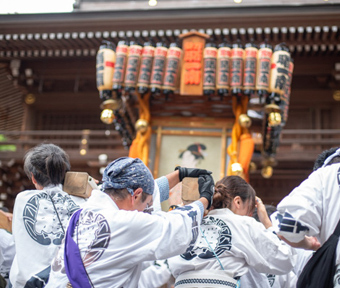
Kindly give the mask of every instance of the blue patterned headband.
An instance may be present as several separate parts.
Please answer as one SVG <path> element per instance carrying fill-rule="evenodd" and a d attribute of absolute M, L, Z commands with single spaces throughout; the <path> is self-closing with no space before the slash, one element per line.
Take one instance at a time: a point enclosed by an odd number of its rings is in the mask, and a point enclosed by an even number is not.
<path fill-rule="evenodd" d="M 130 194 L 133 195 L 135 189 L 142 188 L 145 193 L 152 195 L 154 190 L 154 180 L 152 175 L 150 171 L 140 159 L 136 158 L 123 157 L 117 159 L 109 164 L 105 169 L 103 175 L 102 181 L 103 181 L 102 187 L 102 191 L 104 191 L 111 188 L 116 189 L 127 189 Z"/>
<path fill-rule="evenodd" d="M 332 159 L 338 156 L 340 156 L 340 148 L 338 149 L 324 161 L 324 163 L 322 167 L 323 167 L 327 166 Z"/>

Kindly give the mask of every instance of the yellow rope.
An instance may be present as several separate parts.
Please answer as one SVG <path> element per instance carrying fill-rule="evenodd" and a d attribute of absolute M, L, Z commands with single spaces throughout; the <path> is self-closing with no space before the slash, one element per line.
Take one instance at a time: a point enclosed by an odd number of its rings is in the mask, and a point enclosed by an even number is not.
<path fill-rule="evenodd" d="M 151 117 L 149 103 L 150 93 L 145 94 L 143 98 L 141 96 L 138 92 L 137 95 L 139 103 L 139 119 L 141 119 L 146 120 L 149 125 L 146 132 L 142 133 L 141 131 L 137 131 L 136 137 L 135 138 L 130 148 L 130 154 L 129 156 L 136 158 L 140 158 L 146 166 L 147 164 L 148 166 L 149 151 L 149 147 L 152 131 L 150 124 Z M 133 151 L 135 147 L 137 151 Z M 138 146 L 136 147 L 133 146 Z M 134 153 L 137 152 L 136 154 Z"/>
<path fill-rule="evenodd" d="M 240 138 L 243 133 L 247 133 L 247 128 L 242 128 L 239 122 L 239 116 L 246 113 L 248 104 L 249 98 L 248 96 L 241 96 L 241 98 L 233 97 L 232 100 L 232 107 L 235 118 L 235 121 L 232 129 L 231 138 L 231 144 L 227 147 L 227 152 L 230 157 L 230 159 L 227 170 L 227 175 L 232 175 L 231 166 L 233 164 L 237 162 L 238 162 L 238 146 Z"/>

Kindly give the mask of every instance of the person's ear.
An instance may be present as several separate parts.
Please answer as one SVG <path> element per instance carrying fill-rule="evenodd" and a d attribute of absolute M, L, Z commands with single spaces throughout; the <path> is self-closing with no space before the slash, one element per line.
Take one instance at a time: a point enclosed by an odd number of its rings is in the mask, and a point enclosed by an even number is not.
<path fill-rule="evenodd" d="M 31 180 L 34 185 L 38 184 L 32 172 L 31 174 Z"/>
<path fill-rule="evenodd" d="M 235 207 L 239 209 L 241 207 L 242 201 L 241 197 L 239 196 L 235 196 L 233 202 L 234 200 L 234 205 L 237 206 Z"/>
<path fill-rule="evenodd" d="M 31 174 L 31 180 L 33 184 L 37 190 L 43 190 L 43 187 L 39 184 L 38 183 L 32 173 Z"/>
<path fill-rule="evenodd" d="M 138 189 L 134 190 L 133 198 L 136 199 L 139 197 L 141 197 L 143 190 L 142 188 L 136 188 Z"/>

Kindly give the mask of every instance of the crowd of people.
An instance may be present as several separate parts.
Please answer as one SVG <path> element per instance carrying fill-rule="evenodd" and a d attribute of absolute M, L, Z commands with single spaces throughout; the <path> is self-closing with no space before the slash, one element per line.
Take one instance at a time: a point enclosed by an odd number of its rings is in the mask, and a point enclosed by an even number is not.
<path fill-rule="evenodd" d="M 239 287 L 256 288 L 277 287 L 294 288 L 307 262 L 332 234 L 340 218 L 340 210 L 337 206 L 337 195 L 340 191 L 340 148 L 332 148 L 321 153 L 316 160 L 313 173 L 287 196 L 276 207 L 265 205 L 251 186 L 239 176 L 226 176 L 215 183 L 210 171 L 204 169 L 179 167 L 169 174 L 155 179 L 140 159 L 125 157 L 116 159 L 105 168 L 101 185 L 93 191 L 88 199 L 72 196 L 62 190 L 66 173 L 71 169 L 68 155 L 58 146 L 51 144 L 41 144 L 28 151 L 24 160 L 24 170 L 36 189 L 22 192 L 16 197 L 13 213 L 3 212 L 12 222 L 12 233 L 0 228 L 0 287 L 29 288 L 33 287 L 116 288 L 156 288 L 165 285 L 178 288 L 211 287 Z M 199 199 L 187 205 L 181 205 L 168 212 L 162 211 L 160 203 L 168 199 L 170 189 L 187 177 L 198 178 Z M 340 269 L 336 269 L 332 287 L 340 287 Z M 335 265 L 340 265 L 340 251 L 336 251 Z"/>

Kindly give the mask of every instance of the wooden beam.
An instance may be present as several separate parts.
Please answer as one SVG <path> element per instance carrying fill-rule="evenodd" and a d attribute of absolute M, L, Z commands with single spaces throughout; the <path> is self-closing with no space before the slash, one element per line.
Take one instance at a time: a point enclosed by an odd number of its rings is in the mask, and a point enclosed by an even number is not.
<path fill-rule="evenodd" d="M 179 29 L 222 28 L 220 27 L 230 28 L 267 27 L 283 27 L 289 23 L 293 23 L 297 26 L 328 26 L 335 25 L 339 18 L 339 4 L 328 5 L 324 3 L 320 5 L 303 5 L 299 6 L 293 5 L 285 6 L 280 2 L 282 6 L 279 8 L 274 6 L 252 7 L 244 7 L 232 4 L 235 7 L 197 7 L 197 3 L 189 10 L 187 6 L 183 9 L 150 9 L 134 11 L 125 10 L 121 11 L 101 11 L 81 13 L 31 14 L 9 15 L 2 15 L 0 22 L 0 30 L 5 34 L 39 33 L 43 29 L 45 33 L 61 33 L 70 32 L 70 27 L 74 27 L 73 32 L 106 31 L 108 27 L 114 27 L 115 31 L 123 31 L 130 30 L 134 31 L 137 27 L 141 30 L 150 30 L 156 25 L 158 29 Z M 54 28 L 58 26 L 58 31 Z"/>

